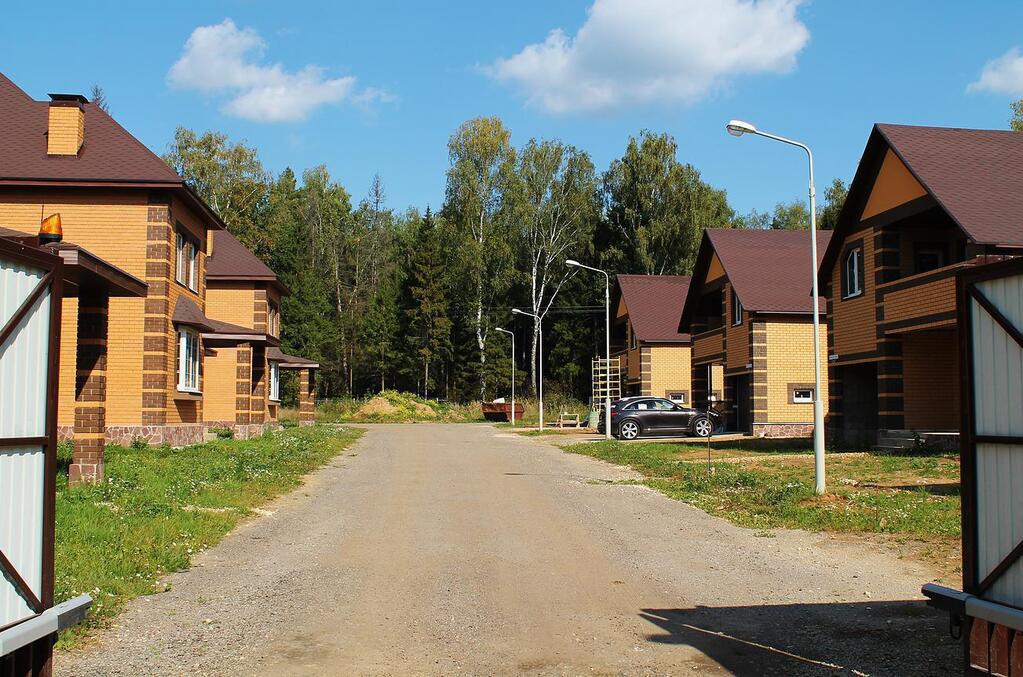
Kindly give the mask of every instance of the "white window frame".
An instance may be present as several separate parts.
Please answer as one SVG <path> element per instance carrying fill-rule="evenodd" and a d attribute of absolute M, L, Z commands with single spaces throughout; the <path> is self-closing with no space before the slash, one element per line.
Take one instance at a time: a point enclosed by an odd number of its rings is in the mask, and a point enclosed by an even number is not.
<path fill-rule="evenodd" d="M 801 388 L 794 388 L 792 394 L 792 400 L 794 404 L 812 404 L 814 401 L 814 388 Z M 809 393 L 809 397 L 802 397 L 797 394 L 802 391 L 805 391 Z"/>
<path fill-rule="evenodd" d="M 638 347 L 638 339 L 631 322 L 629 326 L 630 340 L 630 350 L 636 350 Z"/>
<path fill-rule="evenodd" d="M 193 291 L 198 292 L 198 265 L 199 253 L 198 248 L 194 241 L 189 241 L 189 275 L 188 288 Z"/>
<path fill-rule="evenodd" d="M 188 241 L 184 234 L 180 231 L 176 231 L 176 265 L 175 278 L 178 283 L 186 284 L 184 269 L 185 271 L 185 251 Z"/>
<path fill-rule="evenodd" d="M 685 391 L 672 391 L 667 394 L 666 399 L 676 404 L 687 404 L 687 399 Z"/>
<path fill-rule="evenodd" d="M 863 281 L 860 274 L 863 253 L 861 247 L 856 247 L 848 252 L 845 257 L 843 264 L 843 274 L 845 277 L 845 294 L 843 298 L 852 298 L 857 297 L 863 294 Z"/>
<path fill-rule="evenodd" d="M 177 390 L 184 393 L 201 394 L 201 356 L 199 340 L 199 334 L 196 330 L 185 327 L 179 327 L 177 331 L 177 348 L 178 352 L 177 369 Z"/>
<path fill-rule="evenodd" d="M 742 324 L 743 318 L 743 307 L 733 287 L 731 291 L 732 309 L 732 326 L 737 326 Z"/>
<path fill-rule="evenodd" d="M 274 402 L 280 402 L 280 371 L 279 362 L 275 361 L 269 361 L 268 365 L 269 399 Z"/>

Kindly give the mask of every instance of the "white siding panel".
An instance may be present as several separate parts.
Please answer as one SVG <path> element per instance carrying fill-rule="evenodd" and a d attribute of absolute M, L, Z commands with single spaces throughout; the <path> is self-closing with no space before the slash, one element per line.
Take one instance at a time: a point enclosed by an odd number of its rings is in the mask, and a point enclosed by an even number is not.
<path fill-rule="evenodd" d="M 1023 348 L 974 300 L 971 305 L 973 325 L 974 416 L 977 435 L 1023 436 Z M 1023 540 L 1023 445 L 980 443 L 976 445 L 978 577 L 982 580 Z M 1023 276 L 1014 276 L 979 283 L 977 287 L 1014 326 L 1023 328 Z M 1017 561 L 994 585 L 986 596 L 992 600 L 1023 607 L 1023 561 Z"/>
<path fill-rule="evenodd" d="M 0 437 L 34 437 L 46 435 L 46 383 L 49 340 L 49 293 L 41 298 L 0 350 Z M 42 446 L 0 449 L 0 548 L 36 595 L 40 597 L 42 576 L 42 527 L 45 460 Z M 46 272 L 0 259 L 0 326 L 5 325 L 40 282 Z M 29 606 L 6 579 L 0 578 L 0 627 L 33 615 Z"/>
<path fill-rule="evenodd" d="M 42 502 L 45 461 L 42 447 L 23 448 L 11 448 L 0 450 L 0 548 L 36 595 L 40 597 L 42 574 L 42 528 L 43 506 Z M 0 578 L 0 627 L 33 615 L 32 610 L 6 579 Z"/>

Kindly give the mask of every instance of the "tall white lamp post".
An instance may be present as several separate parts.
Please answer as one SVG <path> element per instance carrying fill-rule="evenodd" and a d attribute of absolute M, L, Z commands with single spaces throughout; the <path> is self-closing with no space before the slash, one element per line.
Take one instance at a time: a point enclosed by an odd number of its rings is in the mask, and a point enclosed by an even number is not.
<path fill-rule="evenodd" d="M 605 275 L 605 356 L 606 360 L 605 403 L 605 438 L 611 440 L 611 409 L 610 384 L 609 380 L 610 374 L 610 298 L 609 294 L 610 286 L 610 277 L 606 271 L 582 264 L 570 258 L 564 262 L 569 266 L 581 268 Z"/>
<path fill-rule="evenodd" d="M 809 163 L 809 188 L 812 288 L 813 326 L 815 385 L 813 405 L 814 413 L 815 490 L 818 495 L 825 492 L 824 423 L 821 381 L 820 328 L 819 310 L 817 240 L 816 235 L 816 211 L 813 157 L 811 150 L 806 144 L 759 130 L 753 124 L 740 120 L 731 120 L 726 127 L 729 134 L 738 137 L 748 133 L 764 137 L 800 148 L 806 152 Z"/>
<path fill-rule="evenodd" d="M 499 332 L 505 333 L 511 336 L 511 422 L 514 427 L 515 423 L 515 336 L 514 332 L 499 327 L 495 327 L 495 330 Z"/>
<path fill-rule="evenodd" d="M 539 410 L 539 429 L 544 430 L 544 412 L 543 389 L 543 342 L 542 319 L 540 316 L 513 307 L 512 313 L 532 317 L 537 323 L 539 331 L 539 346 L 538 365 L 536 365 L 538 370 L 538 388 Z"/>

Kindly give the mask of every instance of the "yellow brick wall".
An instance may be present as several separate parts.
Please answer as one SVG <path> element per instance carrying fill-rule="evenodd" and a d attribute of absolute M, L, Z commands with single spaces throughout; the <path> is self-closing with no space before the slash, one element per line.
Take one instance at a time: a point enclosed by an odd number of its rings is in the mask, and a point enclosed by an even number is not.
<path fill-rule="evenodd" d="M 55 155 L 76 155 L 82 145 L 84 130 L 84 113 L 80 107 L 76 105 L 70 106 L 49 106 L 48 114 L 47 153 Z"/>
<path fill-rule="evenodd" d="M 686 404 L 691 403 L 692 377 L 692 350 L 690 346 L 665 346 L 653 345 L 649 347 L 651 365 L 650 394 L 655 396 L 666 397 L 668 392 L 675 391 L 684 391 L 686 395 Z"/>
<path fill-rule="evenodd" d="M 204 379 L 204 419 L 208 421 L 228 421 L 233 424 L 235 417 L 237 347 L 218 347 L 205 350 L 204 361 L 205 368 Z"/>
<path fill-rule="evenodd" d="M 172 223 L 170 249 L 171 262 L 168 289 L 168 312 L 172 314 L 178 299 L 183 296 L 190 299 L 202 310 L 205 306 L 205 266 L 207 238 L 204 222 L 191 212 L 180 200 L 174 199 L 171 203 Z M 168 399 L 167 422 L 171 424 L 184 423 L 195 423 L 203 420 L 203 402 L 182 397 L 177 388 L 176 329 L 171 325 L 168 337 L 170 349 L 167 354 L 168 381 L 167 385 Z M 175 273 L 176 259 L 175 229 L 179 227 L 196 240 L 199 246 L 197 281 L 197 291 L 193 291 L 176 281 Z M 205 387 L 205 365 L 203 362 L 201 374 L 200 389 Z"/>
<path fill-rule="evenodd" d="M 831 293 L 834 333 L 834 350 L 840 358 L 844 355 L 876 351 L 876 317 L 874 291 L 874 257 L 873 230 L 868 228 L 852 234 L 846 237 L 845 244 L 859 239 L 863 239 L 864 267 L 863 294 L 857 297 L 845 300 L 841 299 L 844 250 L 844 246 L 832 273 Z"/>
<path fill-rule="evenodd" d="M 206 300 L 206 312 L 208 317 L 252 329 L 254 325 L 254 283 L 214 281 L 207 289 Z"/>
<path fill-rule="evenodd" d="M 749 328 L 750 322 L 749 314 L 743 309 L 743 320 L 741 324 L 733 326 L 732 321 L 733 304 L 731 283 L 726 283 L 724 289 L 726 312 L 724 320 L 725 324 L 727 354 L 725 363 L 728 370 L 743 369 L 751 362 Z"/>
<path fill-rule="evenodd" d="M 628 348 L 625 357 L 625 363 L 627 367 L 627 381 L 639 381 L 641 377 L 641 346 L 637 341 L 636 348 L 632 350 L 632 336 L 633 330 L 631 320 L 627 324 L 627 344 Z"/>
<path fill-rule="evenodd" d="M 811 322 L 793 322 L 771 321 L 767 324 L 767 357 L 768 423 L 813 423 L 813 404 L 790 404 L 790 384 L 812 385 L 814 381 L 813 353 L 812 342 L 813 330 Z M 820 338 L 821 352 L 822 390 L 821 395 L 826 415 L 828 406 L 827 381 L 827 341 L 823 325 Z"/>
<path fill-rule="evenodd" d="M 65 241 L 80 245 L 102 259 L 140 278 L 145 277 L 147 211 L 146 194 L 140 191 L 57 189 L 5 191 L 0 195 L 0 225 L 30 234 L 37 234 L 41 217 L 60 212 Z M 141 414 L 142 321 L 143 299 L 112 298 L 108 328 L 107 409 L 106 420 L 108 425 L 138 425 Z M 77 341 L 77 300 L 67 299 L 63 308 L 58 419 L 60 425 L 74 425 L 74 377 Z"/>

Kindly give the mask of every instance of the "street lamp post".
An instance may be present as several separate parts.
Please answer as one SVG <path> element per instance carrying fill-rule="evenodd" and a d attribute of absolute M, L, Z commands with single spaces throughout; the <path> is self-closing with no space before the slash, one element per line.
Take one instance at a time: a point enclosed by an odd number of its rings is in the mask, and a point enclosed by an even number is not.
<path fill-rule="evenodd" d="M 582 264 L 570 258 L 564 262 L 570 266 L 581 268 L 605 275 L 605 349 L 606 353 L 605 392 L 605 438 L 611 440 L 611 409 L 610 386 L 610 297 L 609 293 L 610 287 L 610 277 L 606 271 Z"/>
<path fill-rule="evenodd" d="M 537 323 L 539 331 L 539 346 L 538 365 L 534 365 L 538 368 L 538 388 L 539 410 L 539 429 L 544 430 L 544 413 L 543 390 L 543 343 L 542 318 L 538 315 L 515 308 L 513 308 L 511 313 L 532 317 Z"/>
<path fill-rule="evenodd" d="M 495 330 L 499 332 L 505 333 L 511 336 L 511 422 L 514 427 L 515 423 L 515 336 L 514 332 L 499 327 L 495 327 Z"/>
<path fill-rule="evenodd" d="M 813 406 L 814 414 L 815 490 L 817 494 L 825 493 L 825 473 L 823 411 L 821 380 L 820 329 L 819 307 L 817 241 L 816 232 L 816 203 L 812 152 L 808 146 L 796 141 L 759 130 L 753 124 L 740 120 L 731 120 L 726 126 L 728 133 L 737 137 L 749 133 L 801 148 L 806 152 L 809 164 L 809 191 L 810 217 L 812 288 L 813 326 L 815 385 Z"/>

